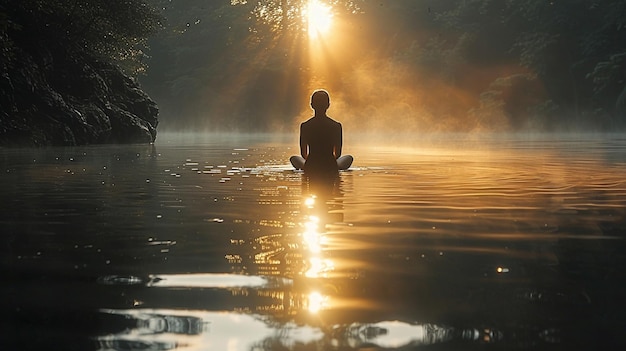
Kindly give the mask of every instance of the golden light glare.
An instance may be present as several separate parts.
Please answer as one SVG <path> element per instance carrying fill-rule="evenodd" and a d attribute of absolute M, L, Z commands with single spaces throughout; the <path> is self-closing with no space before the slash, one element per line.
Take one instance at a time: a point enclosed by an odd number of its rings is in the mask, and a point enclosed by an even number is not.
<path fill-rule="evenodd" d="M 308 4 L 306 8 L 304 17 L 308 23 L 308 33 L 310 38 L 314 39 L 321 35 L 328 33 L 331 27 L 333 17 L 330 6 L 323 4 L 318 0 L 309 0 Z"/>
<path fill-rule="evenodd" d="M 313 257 L 309 259 L 309 269 L 305 272 L 305 276 L 309 278 L 320 278 L 327 277 L 329 272 L 335 269 L 334 263 L 329 259 L 324 259 L 317 257 Z"/>
<path fill-rule="evenodd" d="M 324 296 L 318 292 L 313 292 L 308 295 L 308 308 L 309 312 L 314 313 L 316 313 L 323 309 L 327 303 L 327 297 Z"/>
<path fill-rule="evenodd" d="M 305 230 L 303 234 L 303 240 L 307 247 L 311 253 L 321 253 L 321 245 L 320 234 L 318 230 L 319 218 L 316 216 L 309 216 L 309 220 L 305 224 Z"/>
<path fill-rule="evenodd" d="M 315 204 L 315 200 L 316 198 L 314 195 L 305 199 L 304 203 L 308 208 L 312 208 Z"/>

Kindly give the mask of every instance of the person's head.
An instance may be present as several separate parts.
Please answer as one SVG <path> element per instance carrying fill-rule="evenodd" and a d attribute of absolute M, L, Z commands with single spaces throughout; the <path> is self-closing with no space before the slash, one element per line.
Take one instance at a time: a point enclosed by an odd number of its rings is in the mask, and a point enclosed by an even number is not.
<path fill-rule="evenodd" d="M 314 91 L 311 97 L 311 107 L 316 111 L 325 111 L 329 108 L 330 104 L 330 98 L 328 92 L 324 90 L 317 90 L 315 91 Z"/>

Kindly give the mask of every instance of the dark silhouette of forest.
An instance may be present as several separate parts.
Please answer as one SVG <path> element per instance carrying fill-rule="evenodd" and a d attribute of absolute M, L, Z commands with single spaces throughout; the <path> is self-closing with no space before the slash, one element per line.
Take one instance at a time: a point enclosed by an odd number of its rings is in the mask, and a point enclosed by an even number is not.
<path fill-rule="evenodd" d="M 626 2 L 617 0 L 602 1 L 572 0 L 525 0 L 517 1 L 467 0 L 327 1 L 333 4 L 333 30 L 320 49 L 311 47 L 298 14 L 298 7 L 307 1 L 209 2 L 199 0 L 157 1 L 167 20 L 166 30 L 151 40 L 150 67 L 142 82 L 163 109 L 163 125 L 182 128 L 249 129 L 262 130 L 280 126 L 291 128 L 296 117 L 310 113 L 306 101 L 308 91 L 318 82 L 335 96 L 335 104 L 329 112 L 354 122 L 354 127 L 377 130 L 403 128 L 417 131 L 562 130 L 612 130 L 623 127 L 626 121 L 626 48 Z M 313 50 L 322 51 L 322 62 L 312 62 Z"/>
<path fill-rule="evenodd" d="M 1 0 L 0 5 L 0 45 L 2 56 L 2 69 L 10 69 L 13 61 L 20 59 L 21 49 L 32 51 L 47 51 L 61 50 L 68 54 L 87 56 L 105 61 L 111 61 L 125 68 L 128 73 L 133 74 L 142 73 L 145 69 L 145 42 L 148 37 L 162 29 L 163 19 L 158 10 L 143 0 Z"/>
<path fill-rule="evenodd" d="M 136 75 L 145 69 L 143 58 L 146 39 L 162 27 L 162 18 L 158 12 L 142 0 L 1 0 L 0 5 L 0 146 L 15 146 L 71 145 L 101 143 L 141 143 L 155 141 L 158 122 L 158 107 L 130 75 Z"/>

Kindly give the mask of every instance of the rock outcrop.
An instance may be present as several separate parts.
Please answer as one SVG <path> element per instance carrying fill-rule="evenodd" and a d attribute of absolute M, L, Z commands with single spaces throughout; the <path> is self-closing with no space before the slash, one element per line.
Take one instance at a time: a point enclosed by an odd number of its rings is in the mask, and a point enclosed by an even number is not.
<path fill-rule="evenodd" d="M 9 61 L 5 56 L 0 64 L 0 146 L 11 146 L 77 145 L 103 143 L 149 143 L 155 140 L 158 121 L 158 109 L 156 103 L 143 92 L 136 80 L 124 74 L 119 67 L 111 63 L 83 55 L 73 55 L 64 50 L 53 50 L 39 46 L 26 49 L 11 46 Z"/>

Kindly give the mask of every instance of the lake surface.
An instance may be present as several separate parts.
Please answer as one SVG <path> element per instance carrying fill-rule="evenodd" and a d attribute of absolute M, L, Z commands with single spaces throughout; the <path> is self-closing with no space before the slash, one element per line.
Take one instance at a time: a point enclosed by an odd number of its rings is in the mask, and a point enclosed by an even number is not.
<path fill-rule="evenodd" d="M 0 149 L 1 221 L 0 349 L 7 350 L 413 350 L 531 349 L 548 350 L 617 350 L 626 347 L 626 136 L 616 135 L 462 137 L 446 136 L 418 143 L 346 142 L 344 152 L 356 156 L 352 170 L 341 173 L 337 182 L 317 185 L 289 166 L 287 159 L 298 152 L 294 137 L 237 135 L 160 135 L 155 145 L 103 146 L 32 149 Z"/>

